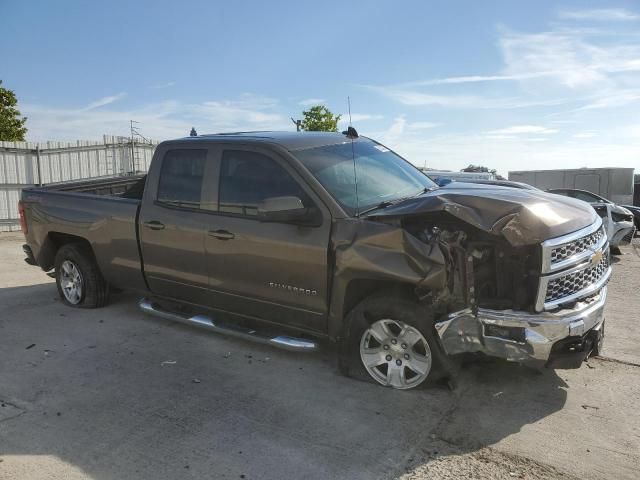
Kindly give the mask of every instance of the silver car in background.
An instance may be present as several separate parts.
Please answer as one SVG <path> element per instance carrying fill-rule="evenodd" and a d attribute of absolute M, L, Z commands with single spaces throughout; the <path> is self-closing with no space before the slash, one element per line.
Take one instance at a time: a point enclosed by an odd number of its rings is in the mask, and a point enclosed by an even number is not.
<path fill-rule="evenodd" d="M 612 248 L 617 248 L 622 245 L 627 245 L 631 242 L 636 230 L 633 213 L 627 209 L 591 192 L 575 189 L 550 189 L 548 192 L 578 199 L 590 203 L 602 218 L 609 241 Z"/>

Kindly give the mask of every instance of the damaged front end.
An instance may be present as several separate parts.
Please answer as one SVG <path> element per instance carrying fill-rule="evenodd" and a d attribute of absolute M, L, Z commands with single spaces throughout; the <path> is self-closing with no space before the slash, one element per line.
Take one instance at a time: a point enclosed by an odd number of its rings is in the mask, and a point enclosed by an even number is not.
<path fill-rule="evenodd" d="M 570 234 L 545 241 L 536 249 L 539 253 L 530 265 L 532 274 L 534 264 L 538 263 L 537 274 L 524 276 L 529 294 L 524 309 L 519 296 L 514 297 L 513 307 L 496 308 L 484 295 L 467 307 L 450 313 L 434 325 L 447 354 L 470 352 L 479 352 L 513 361 L 544 365 L 555 368 L 577 368 L 593 350 L 598 351 L 604 332 L 604 307 L 607 295 L 606 286 L 611 274 L 608 244 L 600 220 L 590 226 Z M 514 285 L 514 292 L 519 292 L 518 286 Z M 523 254 L 522 259 L 526 262 L 527 256 Z"/>
<path fill-rule="evenodd" d="M 478 352 L 508 360 L 558 368 L 576 368 L 602 341 L 607 282 L 611 273 L 607 240 L 600 218 L 576 202 L 559 200 L 542 193 L 523 192 L 507 189 L 472 191 L 457 189 L 450 192 L 428 195 L 377 214 L 363 232 L 361 223 L 352 233 L 351 239 L 336 248 L 339 281 L 344 281 L 358 270 L 377 269 L 381 276 L 394 277 L 413 284 L 417 297 L 432 309 L 436 318 L 435 328 L 445 352 L 450 355 Z"/>

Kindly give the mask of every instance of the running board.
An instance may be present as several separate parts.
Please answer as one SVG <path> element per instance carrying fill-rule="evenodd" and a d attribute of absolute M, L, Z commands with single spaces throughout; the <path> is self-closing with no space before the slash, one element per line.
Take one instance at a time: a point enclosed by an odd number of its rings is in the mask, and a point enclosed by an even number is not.
<path fill-rule="evenodd" d="M 138 304 L 140 309 L 144 312 L 164 319 L 198 327 L 218 333 L 235 337 L 249 340 L 260 343 L 291 351 L 297 351 L 312 352 L 318 350 L 318 345 L 315 341 L 287 336 L 276 336 L 274 337 L 262 334 L 255 330 L 232 324 L 219 322 L 210 317 L 202 315 L 197 315 L 189 317 L 161 309 L 159 305 L 147 298 L 142 298 Z"/>

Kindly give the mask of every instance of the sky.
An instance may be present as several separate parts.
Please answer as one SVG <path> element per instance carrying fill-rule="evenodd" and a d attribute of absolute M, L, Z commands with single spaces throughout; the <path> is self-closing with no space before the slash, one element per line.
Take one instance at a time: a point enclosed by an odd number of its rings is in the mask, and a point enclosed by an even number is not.
<path fill-rule="evenodd" d="M 99 140 L 103 134 L 129 135 L 129 120 L 135 120 L 142 135 L 159 140 L 186 136 L 193 125 L 199 133 L 248 130 L 294 130 L 290 117 L 301 118 L 303 110 L 318 102 L 343 115 L 340 128 L 348 126 L 347 97 L 351 99 L 352 123 L 359 133 L 377 139 L 419 166 L 458 170 L 470 164 L 484 165 L 506 175 L 509 170 L 594 167 L 640 167 L 640 1 L 443 1 L 216 1 L 58 1 L 0 0 L 0 80 L 17 94 L 22 113 L 28 117 L 28 141 Z"/>

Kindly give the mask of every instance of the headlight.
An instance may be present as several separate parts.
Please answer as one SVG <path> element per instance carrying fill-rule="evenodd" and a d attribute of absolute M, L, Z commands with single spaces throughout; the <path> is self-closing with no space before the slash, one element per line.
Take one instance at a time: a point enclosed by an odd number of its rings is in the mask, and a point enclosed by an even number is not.
<path fill-rule="evenodd" d="M 611 214 L 613 222 L 624 222 L 622 221 L 632 222 L 633 220 L 633 215 L 625 214 L 614 212 L 612 212 Z"/>

